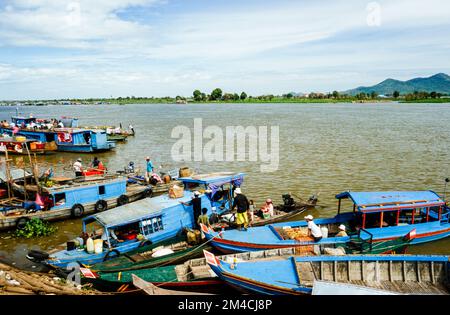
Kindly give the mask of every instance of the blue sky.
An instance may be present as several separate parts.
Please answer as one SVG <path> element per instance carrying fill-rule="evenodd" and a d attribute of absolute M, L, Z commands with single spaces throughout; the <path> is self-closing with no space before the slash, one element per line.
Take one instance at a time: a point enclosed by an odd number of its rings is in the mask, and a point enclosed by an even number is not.
<path fill-rule="evenodd" d="M 0 99 L 38 99 L 135 96 L 188 96 L 197 88 L 208 93 L 217 86 L 228 92 L 244 91 L 253 95 L 295 92 L 325 92 L 375 84 L 387 78 L 408 79 L 418 76 L 429 76 L 439 72 L 450 73 L 450 2 L 442 0 L 386 0 L 382 1 L 344 0 L 328 1 L 196 0 L 0 0 Z"/>

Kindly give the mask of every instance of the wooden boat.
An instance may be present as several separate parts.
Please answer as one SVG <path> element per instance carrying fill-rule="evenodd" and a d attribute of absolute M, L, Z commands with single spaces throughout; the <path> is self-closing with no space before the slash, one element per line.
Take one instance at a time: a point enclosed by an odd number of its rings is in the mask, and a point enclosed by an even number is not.
<path fill-rule="evenodd" d="M 26 155 L 30 154 L 43 155 L 55 151 L 46 149 L 45 144 L 38 141 L 18 137 L 17 139 L 11 138 L 0 138 L 0 153 L 6 154 L 5 153 L 7 150 L 8 154 L 17 155 Z"/>
<path fill-rule="evenodd" d="M 233 201 L 231 193 L 221 194 L 219 198 L 214 198 L 215 193 L 206 191 L 207 186 L 213 188 L 217 191 L 231 191 L 231 188 L 242 183 L 244 174 L 240 173 L 215 174 L 206 174 L 196 178 L 180 178 L 186 187 L 183 191 L 183 195 L 164 194 L 156 197 L 147 198 L 110 210 L 94 214 L 82 220 L 82 234 L 92 234 L 101 228 L 104 232 L 107 239 L 105 251 L 95 253 L 89 253 L 83 248 L 76 249 L 59 247 L 41 256 L 40 262 L 55 267 L 65 267 L 70 263 L 76 262 L 80 264 L 92 265 L 134 250 L 142 245 L 137 235 L 143 235 L 145 239 L 154 243 L 170 239 L 182 233 L 184 229 L 196 226 L 193 214 L 193 207 L 191 203 L 194 193 L 190 188 L 200 192 L 201 206 L 207 209 L 209 215 L 213 215 L 213 208 L 218 214 L 227 210 L 226 205 L 231 205 Z M 118 242 L 111 237 L 111 229 L 131 236 Z M 100 238 L 100 234 L 93 237 Z"/>
<path fill-rule="evenodd" d="M 162 289 L 150 283 L 145 281 L 137 276 L 133 274 L 132 276 L 133 284 L 136 288 L 143 290 L 147 295 L 211 295 L 207 293 L 198 293 L 186 291 L 176 291 L 172 290 Z"/>
<path fill-rule="evenodd" d="M 238 290 L 257 294 L 278 295 L 294 295 L 311 294 L 314 281 L 329 281 L 360 285 L 371 288 L 394 292 L 414 294 L 450 294 L 450 264 L 448 256 L 381 255 L 347 256 L 315 256 L 293 257 L 278 260 L 230 263 L 220 260 L 211 253 L 205 252 L 206 260 L 213 271 L 225 282 Z"/>
<path fill-rule="evenodd" d="M 205 291 L 205 287 L 212 290 L 219 292 L 223 289 L 222 285 L 218 283 L 216 278 L 212 277 L 205 260 L 199 259 L 192 259 L 181 265 L 174 266 L 175 262 L 170 262 L 171 266 L 160 267 L 167 264 L 158 264 L 161 266 L 156 268 L 154 264 L 142 269 L 143 264 L 138 264 L 140 262 L 123 264 L 121 269 L 120 264 L 114 273 L 109 269 L 98 270 L 97 265 L 95 265 L 90 269 L 95 275 L 96 279 L 91 281 L 94 285 L 103 290 L 112 291 L 126 288 L 129 289 L 132 274 L 136 275 L 163 288 L 177 289 L 188 287 L 194 290 Z M 229 261 L 236 259 L 242 261 L 267 259 L 276 257 L 299 256 L 310 255 L 335 254 L 343 255 L 347 254 L 362 253 L 373 254 L 390 252 L 403 251 L 407 241 L 402 240 L 398 240 L 396 244 L 391 241 L 390 246 L 366 248 L 362 249 L 367 244 L 350 244 L 337 249 L 316 246 L 316 248 L 286 248 L 255 252 L 239 253 L 220 257 Z M 190 250 L 197 253 L 201 247 Z M 169 257 L 161 261 L 170 261 Z"/>
<path fill-rule="evenodd" d="M 82 270 L 82 283 L 92 283 L 96 289 L 108 292 L 125 291 L 133 291 L 132 280 L 133 275 L 134 275 L 163 289 L 174 290 L 187 290 L 193 292 L 223 293 L 229 291 L 225 283 L 218 278 L 210 268 L 204 258 L 198 258 L 186 261 L 182 264 L 118 272 L 97 272 L 93 270 Z M 272 259 L 274 257 L 289 257 L 296 254 L 296 249 L 287 249 L 273 250 L 258 252 L 252 252 L 221 256 L 221 259 L 226 260 L 231 262 L 235 260 L 240 261 Z"/>
<path fill-rule="evenodd" d="M 128 135 L 114 134 L 107 134 L 107 140 L 110 141 L 123 142 L 127 141 L 127 139 Z"/>
<path fill-rule="evenodd" d="M 113 259 L 98 263 L 90 267 L 91 270 L 97 272 L 117 272 L 151 268 L 166 265 L 171 265 L 183 262 L 189 259 L 200 257 L 203 255 L 203 250 L 205 246 L 201 244 L 193 245 L 188 245 L 186 236 L 184 236 L 145 246 L 144 246 Z M 169 250 L 173 252 L 173 253 L 158 257 L 151 256 L 157 251 L 162 249 Z"/>
<path fill-rule="evenodd" d="M 97 213 L 131 202 L 141 199 L 152 193 L 148 187 L 139 185 L 127 185 L 127 178 L 107 178 L 107 179 L 83 182 L 70 182 L 66 184 L 55 184 L 51 187 L 38 187 L 35 185 L 30 185 L 22 186 L 13 182 L 13 188 L 18 191 L 27 191 L 29 196 L 36 195 L 39 189 L 40 193 L 39 195 L 44 203 L 44 207 L 40 210 L 32 209 L 37 206 L 34 201 L 3 203 L 0 207 L 0 230 L 5 230 L 19 228 L 25 225 L 27 221 L 33 218 L 37 218 L 49 221 L 56 221 L 71 218 L 76 218 L 97 212 Z M 31 198 L 28 200 L 36 200 Z"/>
<path fill-rule="evenodd" d="M 382 242 L 396 239 L 416 230 L 417 236 L 412 240 L 411 244 L 417 244 L 441 239 L 450 235 L 450 210 L 446 205 L 445 201 L 435 193 L 431 191 L 424 191 L 420 192 L 376 192 L 366 193 L 346 192 L 336 196 L 339 201 L 338 215 L 333 218 L 315 220 L 315 224 L 328 229 L 328 236 L 317 242 L 299 237 L 286 237 L 282 234 L 288 230 L 307 231 L 307 221 L 276 223 L 260 227 L 249 228 L 248 231 L 225 231 L 219 238 L 217 233 L 205 227 L 203 231 L 208 240 L 212 240 L 212 245 L 225 253 L 232 252 L 239 252 L 295 246 L 326 245 L 331 244 L 342 244 L 347 242 L 361 230 L 366 231 L 373 243 Z M 353 199 L 353 212 L 340 213 L 341 205 L 341 199 Z M 348 237 L 336 237 L 340 224 L 344 224 L 347 228 Z"/>

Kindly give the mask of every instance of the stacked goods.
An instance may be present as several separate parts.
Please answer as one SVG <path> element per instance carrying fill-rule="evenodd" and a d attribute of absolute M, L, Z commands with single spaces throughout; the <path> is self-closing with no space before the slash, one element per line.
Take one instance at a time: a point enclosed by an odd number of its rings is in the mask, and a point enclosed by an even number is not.
<path fill-rule="evenodd" d="M 306 227 L 304 228 L 287 228 L 283 229 L 281 234 L 284 239 L 288 239 L 300 241 L 308 241 L 312 240 L 312 238 L 308 236 L 308 228 Z"/>
<path fill-rule="evenodd" d="M 177 185 L 173 185 L 169 190 L 169 197 L 173 199 L 175 199 L 180 198 L 184 196 L 184 191 L 183 187 L 181 187 Z"/>

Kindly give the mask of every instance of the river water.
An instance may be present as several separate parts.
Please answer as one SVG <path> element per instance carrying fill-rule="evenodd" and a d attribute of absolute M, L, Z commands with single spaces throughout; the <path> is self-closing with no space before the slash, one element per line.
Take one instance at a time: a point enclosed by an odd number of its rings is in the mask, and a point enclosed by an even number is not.
<path fill-rule="evenodd" d="M 363 191 L 398 190 L 433 190 L 440 193 L 444 192 L 444 179 L 450 176 L 450 104 L 406 104 L 387 103 L 383 104 L 254 104 L 124 105 L 20 107 L 20 113 L 26 115 L 32 114 L 37 117 L 55 118 L 70 116 L 79 118 L 80 125 L 133 125 L 137 134 L 111 152 L 96 154 L 112 171 L 122 169 L 130 161 L 143 168 L 145 156 L 150 155 L 154 164 L 164 170 L 187 165 L 198 173 L 217 171 L 245 172 L 247 176 L 243 189 L 247 196 L 259 204 L 269 197 L 276 203 L 281 203 L 281 195 L 287 192 L 305 198 L 318 193 L 320 206 L 310 213 L 316 216 L 331 216 L 336 213 L 337 203 L 334 197 L 337 193 L 348 190 Z M 223 128 L 224 135 L 226 126 L 268 126 L 270 136 L 271 126 L 279 126 L 279 169 L 273 173 L 263 173 L 260 166 L 266 162 L 235 161 L 231 162 L 174 162 L 171 153 L 172 146 L 179 140 L 170 136 L 176 126 L 185 126 L 193 130 L 194 118 L 202 118 L 203 128 L 214 125 Z M 11 261 L 22 267 L 30 266 L 24 256 L 29 248 L 37 248 L 45 250 L 79 235 L 81 224 L 79 220 L 57 222 L 58 232 L 50 237 L 28 240 L 14 239 L 10 233 L 0 233 L 0 259 Z M 71 175 L 71 164 L 80 155 L 69 153 L 57 153 L 52 155 L 37 157 L 41 168 L 52 166 L 57 174 Z M 438 242 L 410 247 L 409 253 L 438 254 L 450 254 L 450 238 Z M 0 120 L 8 119 L 15 114 L 15 107 L 0 107 Z M 27 160 L 20 156 L 13 157 L 15 165 L 22 166 Z M 87 154 L 81 156 L 86 165 L 94 156 Z"/>

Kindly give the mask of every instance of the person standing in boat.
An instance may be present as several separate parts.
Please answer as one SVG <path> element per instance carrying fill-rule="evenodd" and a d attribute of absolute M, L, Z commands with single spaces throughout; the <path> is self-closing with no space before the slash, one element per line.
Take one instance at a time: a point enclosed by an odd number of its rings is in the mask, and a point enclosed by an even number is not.
<path fill-rule="evenodd" d="M 335 236 L 338 237 L 346 237 L 349 235 L 346 232 L 346 226 L 342 224 L 337 228 L 339 229 L 339 233 Z"/>
<path fill-rule="evenodd" d="M 131 134 L 134 135 L 135 135 L 135 131 L 132 125 L 130 123 L 129 128 L 130 131 L 131 129 Z"/>
<path fill-rule="evenodd" d="M 314 217 L 311 215 L 304 217 L 308 224 L 308 236 L 312 236 L 313 237 L 315 242 L 319 242 L 323 237 L 322 231 L 321 230 L 314 222 Z"/>
<path fill-rule="evenodd" d="M 152 175 L 154 167 L 151 160 L 149 156 L 147 156 L 146 159 L 146 170 L 145 179 L 148 184 Z"/>
<path fill-rule="evenodd" d="M 194 223 L 198 229 L 200 226 L 198 222 L 202 211 L 201 200 L 200 195 L 201 194 L 197 191 L 194 192 L 194 196 L 192 199 L 189 203 L 187 203 L 180 201 L 180 203 L 186 206 L 191 206 L 192 204 L 193 210 L 194 219 Z"/>
<path fill-rule="evenodd" d="M 208 227 L 211 227 L 209 217 L 207 214 L 207 208 L 203 208 L 202 211 L 202 215 L 199 216 L 197 220 L 197 223 L 198 225 L 203 224 Z"/>
<path fill-rule="evenodd" d="M 75 174 L 76 177 L 81 177 L 83 176 L 83 172 L 82 159 L 80 158 L 78 158 L 76 162 L 73 165 L 73 167 Z"/>
<path fill-rule="evenodd" d="M 96 169 L 100 168 L 99 167 L 100 162 L 101 163 L 99 159 L 96 157 L 94 157 L 93 162 L 92 160 L 91 166 Z"/>
<path fill-rule="evenodd" d="M 247 213 L 249 209 L 249 202 L 247 198 L 242 192 L 240 188 L 239 187 L 234 190 L 236 195 L 233 204 L 232 209 L 233 211 L 236 207 L 237 211 L 236 222 L 238 226 L 238 230 L 242 230 L 242 224 L 244 227 L 244 231 L 247 231 L 248 223 L 249 225 L 248 217 Z"/>

